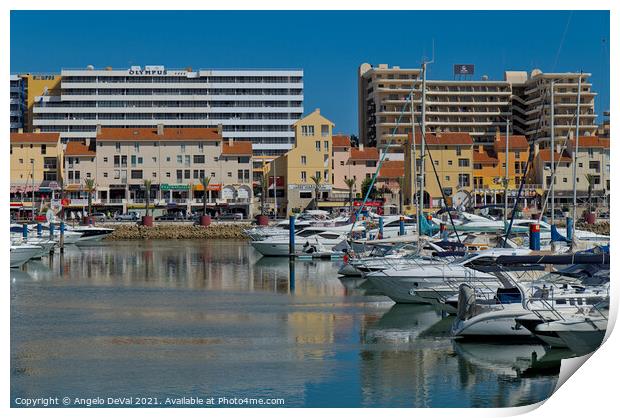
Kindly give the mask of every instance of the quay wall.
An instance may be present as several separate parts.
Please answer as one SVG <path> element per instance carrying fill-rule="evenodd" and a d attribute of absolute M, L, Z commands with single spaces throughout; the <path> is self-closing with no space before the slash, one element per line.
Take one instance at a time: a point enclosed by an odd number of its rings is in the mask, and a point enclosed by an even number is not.
<path fill-rule="evenodd" d="M 250 227 L 250 223 L 245 223 L 235 222 L 233 223 L 214 223 L 206 227 L 194 225 L 180 224 L 157 224 L 151 227 L 138 226 L 134 224 L 113 226 L 114 232 L 104 239 L 108 240 L 141 240 L 178 239 L 182 240 L 195 239 L 244 239 L 243 230 Z"/>

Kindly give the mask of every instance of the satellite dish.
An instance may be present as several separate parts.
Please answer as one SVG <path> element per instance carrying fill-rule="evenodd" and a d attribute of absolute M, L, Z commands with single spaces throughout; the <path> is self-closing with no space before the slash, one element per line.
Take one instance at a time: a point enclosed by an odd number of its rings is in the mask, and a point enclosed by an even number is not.
<path fill-rule="evenodd" d="M 87 68 L 87 70 L 91 70 L 90 71 L 94 70 L 94 66 L 92 65 L 88 65 Z"/>

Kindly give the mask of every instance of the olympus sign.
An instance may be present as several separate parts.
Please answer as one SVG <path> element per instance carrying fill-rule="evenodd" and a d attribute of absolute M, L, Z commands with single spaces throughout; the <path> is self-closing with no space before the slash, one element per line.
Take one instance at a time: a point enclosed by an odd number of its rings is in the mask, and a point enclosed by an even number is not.
<path fill-rule="evenodd" d="M 167 75 L 167 70 L 163 69 L 131 69 L 127 71 L 129 75 Z"/>

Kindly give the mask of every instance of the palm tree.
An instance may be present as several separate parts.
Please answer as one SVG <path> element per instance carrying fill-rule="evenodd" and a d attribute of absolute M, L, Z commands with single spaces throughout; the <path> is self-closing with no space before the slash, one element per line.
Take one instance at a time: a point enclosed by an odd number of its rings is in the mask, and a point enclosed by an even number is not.
<path fill-rule="evenodd" d="M 321 178 L 320 173 L 316 173 L 319 175 L 315 176 L 311 176 L 310 178 L 314 184 L 315 192 L 315 209 L 318 209 L 319 195 L 319 190 L 321 182 Z"/>
<path fill-rule="evenodd" d="M 594 186 L 594 176 L 590 174 L 586 174 L 586 180 L 588 183 L 588 212 L 592 212 L 592 208 L 591 199 Z"/>
<path fill-rule="evenodd" d="M 209 177 L 201 177 L 200 182 L 203 187 L 203 211 L 202 216 L 206 216 L 207 200 L 207 189 L 210 183 L 211 179 L 210 175 Z"/>
<path fill-rule="evenodd" d="M 152 181 L 145 178 L 144 182 L 144 186 L 146 191 L 145 210 L 145 216 L 149 217 L 149 215 L 150 194 Z"/>
<path fill-rule="evenodd" d="M 88 216 L 90 216 L 92 212 L 92 195 L 95 190 L 96 187 L 94 179 L 85 179 L 84 184 L 85 182 L 85 188 L 87 193 L 88 201 Z"/>
<path fill-rule="evenodd" d="M 349 190 L 349 199 L 350 211 L 352 211 L 353 205 L 353 190 L 355 186 L 356 181 L 352 178 L 347 178 L 349 179 L 345 179 L 345 183 Z"/>

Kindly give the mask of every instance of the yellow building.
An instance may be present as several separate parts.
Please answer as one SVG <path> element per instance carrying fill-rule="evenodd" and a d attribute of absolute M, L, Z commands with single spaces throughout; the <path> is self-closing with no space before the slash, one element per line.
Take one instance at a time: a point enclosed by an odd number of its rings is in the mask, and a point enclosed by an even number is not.
<path fill-rule="evenodd" d="M 320 114 L 320 108 L 316 110 L 293 124 L 295 131 L 295 144 L 292 149 L 272 162 L 267 168 L 265 176 L 269 177 L 270 190 L 268 195 L 272 200 L 274 195 L 273 184 L 277 185 L 276 191 L 278 198 L 278 213 L 282 214 L 305 209 L 310 206 L 315 196 L 315 183 L 311 177 L 320 179 L 320 197 L 325 199 L 331 189 L 332 167 L 331 161 L 332 155 L 332 130 L 335 125 L 329 120 Z"/>
<path fill-rule="evenodd" d="M 59 189 L 59 181 L 62 175 L 63 165 L 63 151 L 59 133 L 10 133 L 10 171 L 11 193 L 12 197 L 26 193 L 31 195 L 33 188 L 36 193 L 45 195 Z"/>
<path fill-rule="evenodd" d="M 469 133 L 427 133 L 425 144 L 427 149 L 425 157 L 425 187 L 424 208 L 438 208 L 442 206 L 442 191 L 438 184 L 433 167 L 434 163 L 443 191 L 446 196 L 448 205 L 458 205 L 465 204 L 470 196 L 473 174 L 473 141 Z M 411 133 L 409 133 L 404 155 L 405 178 L 404 183 L 404 204 L 406 213 L 415 213 L 413 195 L 413 163 L 412 156 L 413 150 Z M 420 130 L 416 134 L 416 168 L 419 173 L 422 138 Z M 429 150 L 432 161 L 429 157 Z"/>
<path fill-rule="evenodd" d="M 33 132 L 33 110 L 36 97 L 41 96 L 61 96 L 61 75 L 44 75 L 24 74 L 20 76 L 26 84 L 26 111 L 24 123 L 24 130 L 28 132 Z"/>
<path fill-rule="evenodd" d="M 511 135 L 508 139 L 508 154 L 506 154 L 506 136 L 498 132 L 492 146 L 474 145 L 473 159 L 474 169 L 473 193 L 476 204 L 496 204 L 504 202 L 506 170 L 506 159 L 508 163 L 508 186 L 509 204 L 511 196 L 515 196 L 523 177 L 526 173 L 527 162 L 529 154 L 529 143 L 524 135 Z M 541 193 L 540 186 L 527 184 L 525 188 L 525 197 Z"/>

